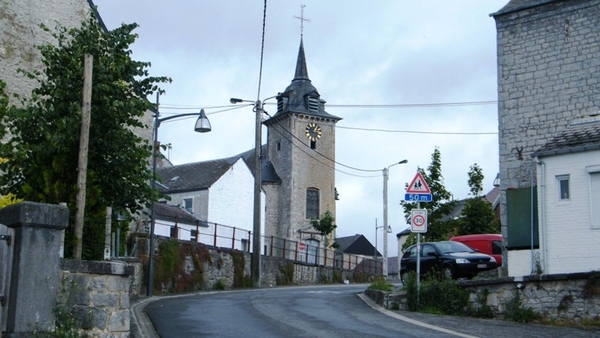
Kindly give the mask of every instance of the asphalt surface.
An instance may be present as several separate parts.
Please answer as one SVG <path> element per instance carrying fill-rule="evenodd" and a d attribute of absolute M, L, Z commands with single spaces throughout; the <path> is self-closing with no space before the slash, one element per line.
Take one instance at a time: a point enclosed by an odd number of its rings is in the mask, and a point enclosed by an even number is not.
<path fill-rule="evenodd" d="M 360 298 L 374 310 L 400 321 L 432 330 L 438 331 L 449 336 L 464 337 L 496 337 L 500 338 L 507 337 L 513 338 L 518 337 L 567 337 L 571 338 L 586 337 L 600 337 L 600 331 L 587 331 L 582 329 L 551 326 L 535 324 L 524 324 L 507 321 L 488 319 L 480 319 L 468 317 L 463 317 L 436 315 L 407 311 L 394 311 L 388 310 L 376 304 L 370 298 L 359 292 L 356 296 Z M 149 338 L 159 337 L 144 309 L 147 305 L 160 299 L 184 297 L 200 293 L 158 297 L 144 298 L 132 301 L 131 322 L 131 336 Z M 204 295 L 215 292 L 203 292 Z"/>

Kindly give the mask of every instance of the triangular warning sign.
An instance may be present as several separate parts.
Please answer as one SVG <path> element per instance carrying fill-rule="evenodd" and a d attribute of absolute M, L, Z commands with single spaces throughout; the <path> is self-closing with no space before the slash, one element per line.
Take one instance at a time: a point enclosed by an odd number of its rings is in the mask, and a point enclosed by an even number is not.
<path fill-rule="evenodd" d="M 408 187 L 406 191 L 407 194 L 431 194 L 431 193 L 430 189 L 425 180 L 420 172 L 417 172 L 417 173 Z"/>

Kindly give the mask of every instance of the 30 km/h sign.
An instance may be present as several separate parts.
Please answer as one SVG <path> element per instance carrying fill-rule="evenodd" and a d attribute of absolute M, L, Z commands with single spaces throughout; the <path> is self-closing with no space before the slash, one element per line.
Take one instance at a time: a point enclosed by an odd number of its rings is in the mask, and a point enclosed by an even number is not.
<path fill-rule="evenodd" d="M 426 233 L 427 231 L 427 210 L 425 209 L 415 209 L 411 210 L 411 232 L 418 233 Z"/>

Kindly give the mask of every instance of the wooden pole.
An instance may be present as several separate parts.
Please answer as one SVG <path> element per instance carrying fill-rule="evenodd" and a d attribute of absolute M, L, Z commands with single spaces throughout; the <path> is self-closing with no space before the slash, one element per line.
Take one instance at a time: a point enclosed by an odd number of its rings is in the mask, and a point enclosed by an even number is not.
<path fill-rule="evenodd" d="M 81 123 L 80 142 L 78 169 L 77 186 L 78 190 L 76 198 L 76 215 L 74 232 L 75 238 L 74 259 L 82 259 L 82 237 L 84 218 L 84 214 L 86 199 L 86 186 L 87 170 L 88 154 L 89 134 L 91 115 L 92 78 L 93 60 L 93 55 L 86 54 L 84 60 L 84 79 Z"/>

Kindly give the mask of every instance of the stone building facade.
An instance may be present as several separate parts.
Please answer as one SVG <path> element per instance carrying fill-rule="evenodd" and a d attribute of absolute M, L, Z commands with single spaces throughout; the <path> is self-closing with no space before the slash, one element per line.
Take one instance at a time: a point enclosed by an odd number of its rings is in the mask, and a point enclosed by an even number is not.
<path fill-rule="evenodd" d="M 600 43 L 600 2 L 587 0 L 511 0 L 502 9 L 490 15 L 496 20 L 497 35 L 499 156 L 501 187 L 502 231 L 508 251 L 504 255 L 505 262 L 512 246 L 516 252 L 524 248 L 512 242 L 516 237 L 510 234 L 507 211 L 512 205 L 507 195 L 514 191 L 535 187 L 536 167 L 531 154 L 550 140 L 553 136 L 565 129 L 571 120 L 597 112 L 600 102 L 600 61 L 598 54 Z M 532 228 L 538 226 L 532 216 Z M 535 215 L 535 206 L 533 202 L 531 213 Z"/>
<path fill-rule="evenodd" d="M 278 109 L 276 115 L 263 123 L 268 127 L 267 148 L 267 158 L 280 180 L 265 184 L 267 205 L 265 230 L 267 234 L 296 241 L 304 240 L 315 241 L 311 244 L 317 247 L 322 238 L 311 226 L 310 219 L 319 219 L 328 211 L 335 217 L 335 201 L 336 197 L 335 182 L 335 125 L 341 118 L 325 112 L 325 102 L 309 80 L 303 44 L 301 40 L 294 78 L 289 86 L 277 98 Z M 335 232 L 330 236 L 335 238 Z"/>
<path fill-rule="evenodd" d="M 59 0 L 47 1 L 25 0 L 3 0 L 0 6 L 0 79 L 7 84 L 6 92 L 10 94 L 16 94 L 27 97 L 36 83 L 18 73 L 18 69 L 38 69 L 42 68 L 41 55 L 37 46 L 54 42 L 54 39 L 49 32 L 44 31 L 40 26 L 42 24 L 53 30 L 58 24 L 65 27 L 79 27 L 81 23 L 89 14 L 91 10 L 91 2 L 84 0 Z"/>

